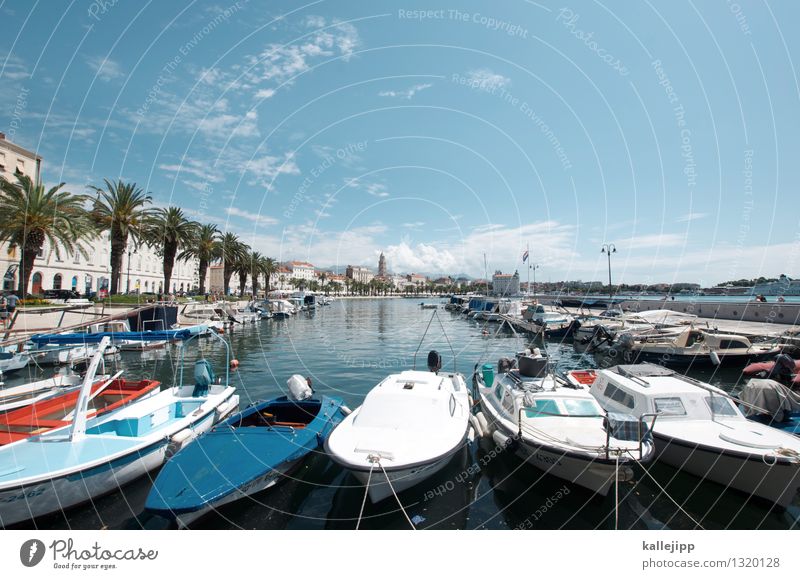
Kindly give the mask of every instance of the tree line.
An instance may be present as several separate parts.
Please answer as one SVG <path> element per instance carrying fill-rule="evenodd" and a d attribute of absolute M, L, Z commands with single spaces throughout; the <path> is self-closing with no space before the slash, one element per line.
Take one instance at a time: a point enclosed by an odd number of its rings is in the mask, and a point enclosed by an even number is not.
<path fill-rule="evenodd" d="M 176 261 L 198 260 L 199 292 L 206 293 L 205 280 L 208 267 L 215 262 L 223 264 L 224 294 L 229 294 L 231 277 L 237 273 L 242 293 L 249 275 L 252 279 L 253 293 L 258 294 L 260 277 L 265 276 L 265 290 L 269 292 L 271 277 L 279 270 L 277 261 L 253 250 L 232 232 L 222 233 L 215 224 L 194 222 L 178 207 L 152 207 L 152 197 L 134 183 L 106 180 L 104 187 L 91 186 L 97 196 L 75 194 L 64 190 L 65 182 L 48 189 L 42 184 L 33 182 L 28 176 L 18 174 L 16 184 L 0 177 L 0 241 L 20 249 L 18 293 L 22 297 L 26 297 L 36 257 L 47 242 L 60 260 L 62 249 L 72 256 L 78 253 L 87 259 L 89 245 L 105 232 L 109 232 L 111 269 L 110 294 L 119 294 L 123 257 L 130 243 L 152 247 L 163 260 L 164 289 L 168 291 Z"/>

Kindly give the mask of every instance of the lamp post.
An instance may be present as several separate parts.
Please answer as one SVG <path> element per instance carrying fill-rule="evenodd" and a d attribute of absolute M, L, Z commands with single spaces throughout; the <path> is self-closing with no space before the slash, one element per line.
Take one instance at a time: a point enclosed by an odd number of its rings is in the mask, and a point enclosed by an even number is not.
<path fill-rule="evenodd" d="M 128 247 L 127 254 L 128 259 L 127 264 L 127 273 L 126 290 L 126 294 L 130 294 L 130 277 L 131 257 L 132 253 L 135 254 L 137 253 L 137 248 L 132 250 Z"/>
<path fill-rule="evenodd" d="M 533 298 L 535 301 L 536 297 L 536 270 L 540 268 L 540 264 L 531 264 L 530 269 L 532 270 L 533 274 Z"/>
<path fill-rule="evenodd" d="M 603 244 L 601 249 L 601 253 L 607 254 L 608 262 L 608 267 L 609 293 L 610 297 L 613 297 L 613 293 L 611 273 L 611 254 L 616 252 L 616 247 L 612 242 L 611 244 Z"/>

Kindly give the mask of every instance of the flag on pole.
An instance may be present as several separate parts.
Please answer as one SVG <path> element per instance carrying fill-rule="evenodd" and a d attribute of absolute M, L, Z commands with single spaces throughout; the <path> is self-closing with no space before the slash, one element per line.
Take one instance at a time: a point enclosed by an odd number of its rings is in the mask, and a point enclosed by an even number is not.
<path fill-rule="evenodd" d="M 523 254 L 522 259 L 523 263 L 525 263 L 529 256 L 529 252 L 527 249 Z"/>

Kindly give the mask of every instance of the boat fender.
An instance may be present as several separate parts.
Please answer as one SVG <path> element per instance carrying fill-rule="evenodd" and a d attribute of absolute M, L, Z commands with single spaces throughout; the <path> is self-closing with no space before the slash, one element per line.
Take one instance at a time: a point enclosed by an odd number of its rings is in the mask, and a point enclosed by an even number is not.
<path fill-rule="evenodd" d="M 482 411 L 475 414 L 476 418 L 481 430 L 480 431 L 483 436 L 487 437 L 491 434 L 488 422 L 483 412 Z"/>
<path fill-rule="evenodd" d="M 172 436 L 166 450 L 166 457 L 169 458 L 171 457 L 197 436 L 194 430 L 187 428 L 178 432 Z"/>
<path fill-rule="evenodd" d="M 293 400 L 301 401 L 312 397 L 313 391 L 307 379 L 301 375 L 295 374 L 290 377 L 287 381 L 287 385 L 290 393 Z"/>
<path fill-rule="evenodd" d="M 475 430 L 471 425 L 468 431 L 467 438 L 469 443 L 474 443 L 476 434 Z"/>
<path fill-rule="evenodd" d="M 499 448 L 505 448 L 509 445 L 510 441 L 509 437 L 496 430 L 492 434 L 492 439 Z"/>
<path fill-rule="evenodd" d="M 230 368 L 233 370 L 238 369 L 239 365 L 240 364 L 238 359 L 232 359 L 230 362 Z"/>
<path fill-rule="evenodd" d="M 474 431 L 479 437 L 483 437 L 484 433 L 479 420 L 478 420 L 477 416 L 470 414 L 470 421 L 471 427 Z"/>
<path fill-rule="evenodd" d="M 216 411 L 217 416 L 216 421 L 221 420 L 231 414 L 234 410 L 238 408 L 238 400 L 230 399 L 228 402 L 224 403 L 217 408 Z"/>
<path fill-rule="evenodd" d="M 721 362 L 719 357 L 717 353 L 716 352 L 712 350 L 710 353 L 710 358 L 712 362 L 715 366 L 719 366 Z"/>
<path fill-rule="evenodd" d="M 352 413 L 352 410 L 348 407 L 344 405 L 341 405 L 340 408 L 344 413 L 346 415 L 348 415 Z"/>

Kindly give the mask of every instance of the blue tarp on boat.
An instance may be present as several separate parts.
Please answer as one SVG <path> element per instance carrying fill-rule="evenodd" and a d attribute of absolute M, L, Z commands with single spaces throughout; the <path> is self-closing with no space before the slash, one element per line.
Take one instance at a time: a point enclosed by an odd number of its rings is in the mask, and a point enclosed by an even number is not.
<path fill-rule="evenodd" d="M 138 332 L 107 332 L 85 333 L 43 334 L 32 335 L 29 340 L 37 344 L 92 344 L 99 343 L 104 337 L 108 336 L 112 342 L 124 340 L 135 341 L 159 341 L 185 339 L 189 339 L 193 334 L 189 328 L 184 329 Z"/>

